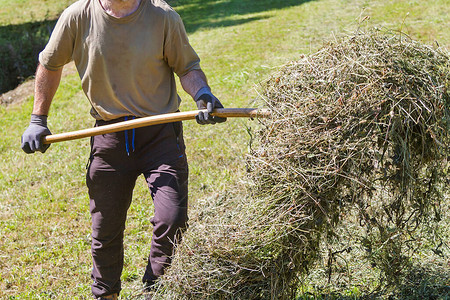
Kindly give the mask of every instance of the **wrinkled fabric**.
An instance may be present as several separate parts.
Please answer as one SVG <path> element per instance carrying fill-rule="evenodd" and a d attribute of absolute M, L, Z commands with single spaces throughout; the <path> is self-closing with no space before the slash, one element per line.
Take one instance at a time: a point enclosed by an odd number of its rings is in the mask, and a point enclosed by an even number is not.
<path fill-rule="evenodd" d="M 138 176 L 143 175 L 148 185 L 154 205 L 154 214 L 150 220 L 153 225 L 153 233 L 147 267 L 144 276 L 155 278 L 163 274 L 165 268 L 170 264 L 175 242 L 180 240 L 181 232 L 186 226 L 188 218 L 187 212 L 188 198 L 188 167 L 186 159 L 181 122 L 138 128 L 135 131 L 134 151 L 126 152 L 126 137 L 124 131 L 96 136 L 91 139 L 91 155 L 86 178 L 90 199 L 90 210 L 92 218 L 92 250 L 93 264 L 92 277 L 93 281 L 92 290 L 95 297 L 120 292 L 121 288 L 120 278 L 123 266 L 124 254 L 123 240 L 127 211 L 131 203 L 133 190 Z M 97 126 L 123 120 L 119 119 L 111 122 L 97 121 Z M 149 208 L 149 218 L 152 213 Z"/>
<path fill-rule="evenodd" d="M 137 10 L 130 15 L 123 18 L 115 18 L 105 12 L 98 0 L 80 0 L 68 7 L 61 15 L 44 50 L 39 54 L 39 62 L 48 70 L 58 70 L 73 59 L 81 79 L 82 88 L 91 103 L 91 113 L 96 120 L 110 120 L 129 115 L 140 117 L 177 111 L 181 100 L 177 95 L 174 71 L 179 77 L 200 67 L 200 59 L 190 44 L 180 16 L 164 1 L 154 0 L 142 0 Z"/>

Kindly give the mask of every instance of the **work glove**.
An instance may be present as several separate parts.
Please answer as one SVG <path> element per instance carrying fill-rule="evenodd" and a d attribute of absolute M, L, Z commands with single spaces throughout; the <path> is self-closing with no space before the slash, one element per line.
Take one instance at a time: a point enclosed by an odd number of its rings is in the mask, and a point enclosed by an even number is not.
<path fill-rule="evenodd" d="M 201 125 L 210 124 L 221 123 L 226 121 L 228 119 L 224 118 L 210 115 L 214 109 L 219 108 L 223 108 L 223 106 L 219 100 L 212 94 L 209 87 L 202 87 L 197 93 L 194 98 L 195 101 L 199 110 L 207 109 L 207 112 L 200 111 L 196 117 L 197 123 Z"/>
<path fill-rule="evenodd" d="M 22 136 L 21 141 L 22 142 L 21 147 L 24 152 L 29 153 L 34 153 L 35 151 L 39 151 L 43 153 L 49 148 L 50 144 L 45 144 L 42 142 L 42 138 L 47 135 L 51 135 L 51 133 L 47 126 L 47 116 L 43 115 L 39 115 L 31 114 L 31 120 L 29 126 L 26 130 Z"/>

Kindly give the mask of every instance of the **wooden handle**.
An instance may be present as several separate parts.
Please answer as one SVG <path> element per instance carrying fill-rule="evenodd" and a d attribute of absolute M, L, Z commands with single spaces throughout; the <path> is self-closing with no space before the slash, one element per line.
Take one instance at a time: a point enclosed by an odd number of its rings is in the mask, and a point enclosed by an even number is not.
<path fill-rule="evenodd" d="M 199 112 L 199 110 L 192 111 L 171 113 L 146 117 L 131 120 L 82 130 L 57 134 L 45 136 L 43 139 L 44 144 L 49 144 L 59 142 L 66 141 L 99 135 L 125 130 L 166 123 L 195 119 Z M 269 111 L 265 109 L 245 108 L 226 108 L 222 109 L 215 109 L 212 115 L 222 117 L 248 117 L 253 118 L 262 117 L 266 117 L 270 115 Z M 204 112 L 208 112 L 205 108 Z"/>

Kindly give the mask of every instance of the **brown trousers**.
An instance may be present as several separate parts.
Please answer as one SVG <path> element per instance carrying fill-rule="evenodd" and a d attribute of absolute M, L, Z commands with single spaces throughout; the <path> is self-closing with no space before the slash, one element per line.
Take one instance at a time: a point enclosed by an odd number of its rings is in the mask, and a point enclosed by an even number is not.
<path fill-rule="evenodd" d="M 164 273 L 164 268 L 170 264 L 175 242 L 181 238 L 180 231 L 186 227 L 188 218 L 187 213 L 188 191 L 188 167 L 186 159 L 181 122 L 172 123 L 152 126 L 114 133 L 96 136 L 91 139 L 91 155 L 86 178 L 90 199 L 90 209 L 92 220 L 92 252 L 93 264 L 92 277 L 93 281 L 92 290 L 94 296 L 98 297 L 120 292 L 121 288 L 120 278 L 123 267 L 124 253 L 123 240 L 127 211 L 131 203 L 133 190 L 138 176 L 143 174 L 148 184 L 154 205 L 154 215 L 151 221 L 153 225 L 153 233 L 149 258 L 143 281 L 151 281 Z M 97 126 L 123 121 L 124 117 L 110 122 L 97 121 Z"/>

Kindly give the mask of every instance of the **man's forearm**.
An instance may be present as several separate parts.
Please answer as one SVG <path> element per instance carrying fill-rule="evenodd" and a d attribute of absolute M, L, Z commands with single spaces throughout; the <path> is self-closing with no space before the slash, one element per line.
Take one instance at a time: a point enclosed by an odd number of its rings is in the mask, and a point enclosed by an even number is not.
<path fill-rule="evenodd" d="M 179 78 L 184 90 L 192 96 L 196 103 L 198 109 L 202 110 L 206 109 L 208 111 L 200 111 L 196 117 L 198 123 L 202 125 L 207 124 L 213 124 L 225 122 L 227 118 L 223 118 L 211 115 L 216 108 L 223 108 L 223 106 L 217 98 L 212 94 L 207 82 L 205 74 L 200 70 L 194 70 Z"/>
<path fill-rule="evenodd" d="M 196 94 L 201 88 L 206 87 L 208 86 L 207 79 L 203 71 L 201 70 L 193 70 L 181 77 L 180 78 L 180 82 L 184 90 L 190 95 L 194 98 Z"/>
<path fill-rule="evenodd" d="M 62 68 L 56 71 L 52 71 L 47 69 L 43 66 L 39 64 L 36 72 L 35 83 L 35 92 L 33 112 L 31 113 L 38 115 L 48 115 L 51 103 L 58 87 L 60 82 L 62 72 Z"/>

